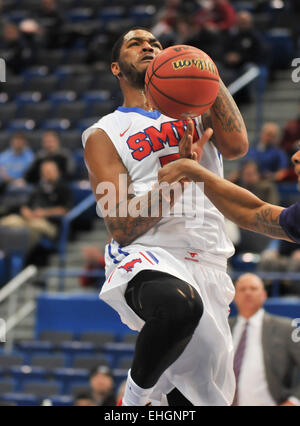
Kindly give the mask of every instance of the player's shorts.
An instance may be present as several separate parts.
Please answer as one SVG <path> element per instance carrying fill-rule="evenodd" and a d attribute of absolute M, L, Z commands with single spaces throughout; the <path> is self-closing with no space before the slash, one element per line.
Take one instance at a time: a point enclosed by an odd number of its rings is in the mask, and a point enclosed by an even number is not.
<path fill-rule="evenodd" d="M 202 299 L 204 307 L 204 312 L 191 340 L 181 355 L 163 374 L 159 380 L 150 399 L 153 405 L 167 405 L 165 395 L 175 387 L 195 406 L 231 405 L 234 396 L 235 386 L 235 379 L 233 371 L 233 347 L 231 333 L 228 322 L 229 306 L 234 296 L 234 287 L 230 278 L 226 273 L 227 263 L 226 259 L 196 250 L 171 249 L 166 250 L 161 248 L 132 245 L 125 249 L 129 253 L 110 273 L 100 293 L 100 298 L 106 302 L 118 312 L 122 321 L 132 329 L 140 331 L 144 323 L 126 303 L 124 295 L 128 282 L 140 271 L 150 269 L 168 273 L 191 284 L 199 293 Z"/>

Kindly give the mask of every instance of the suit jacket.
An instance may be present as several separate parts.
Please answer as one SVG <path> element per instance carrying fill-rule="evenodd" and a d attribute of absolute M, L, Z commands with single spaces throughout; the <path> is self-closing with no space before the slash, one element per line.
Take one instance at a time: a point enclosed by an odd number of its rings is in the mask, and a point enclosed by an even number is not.
<path fill-rule="evenodd" d="M 292 332 L 296 329 L 291 326 L 291 319 L 279 316 L 271 315 L 265 312 L 263 320 L 262 339 L 263 356 L 267 383 L 271 394 L 277 404 L 283 403 L 291 396 L 296 396 L 300 401 L 300 375 L 298 374 L 300 370 L 300 342 L 293 342 L 292 337 Z M 237 321 L 237 317 L 230 317 L 229 322 L 232 331 Z"/>

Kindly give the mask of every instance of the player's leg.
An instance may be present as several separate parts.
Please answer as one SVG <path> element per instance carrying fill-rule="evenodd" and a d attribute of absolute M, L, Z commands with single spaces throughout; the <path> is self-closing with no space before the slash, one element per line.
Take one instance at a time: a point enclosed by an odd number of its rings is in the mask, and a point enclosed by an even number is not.
<path fill-rule="evenodd" d="M 123 401 L 127 405 L 142 405 L 162 374 L 182 353 L 192 337 L 203 313 L 203 305 L 200 296 L 191 285 L 171 275 L 157 271 L 146 270 L 139 273 L 129 282 L 125 294 L 125 298 L 128 304 L 140 318 L 144 320 L 145 324 L 138 337 L 133 361 Z"/>

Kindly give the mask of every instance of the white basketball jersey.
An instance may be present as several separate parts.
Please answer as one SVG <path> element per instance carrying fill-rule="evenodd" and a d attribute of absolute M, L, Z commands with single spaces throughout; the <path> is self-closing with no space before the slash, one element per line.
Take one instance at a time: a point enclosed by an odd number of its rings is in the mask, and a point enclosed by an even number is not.
<path fill-rule="evenodd" d="M 108 135 L 115 147 L 131 178 L 136 196 L 140 196 L 151 190 L 157 179 L 158 170 L 165 164 L 180 157 L 178 145 L 184 133 L 186 126 L 183 120 L 176 120 L 163 115 L 157 111 L 149 112 L 137 107 L 133 108 L 119 107 L 116 111 L 103 117 L 96 123 L 84 131 L 82 138 L 84 147 L 91 132 L 96 129 L 102 129 Z M 234 248 L 226 233 L 224 220 L 223 216 L 204 194 L 202 190 L 197 188 L 197 197 L 195 197 L 195 190 L 196 184 L 191 183 L 178 202 L 184 202 L 184 215 L 181 214 L 163 218 L 147 232 L 136 239 L 133 243 L 148 246 L 153 246 L 165 248 L 171 247 L 196 249 L 228 258 L 234 253 Z M 204 148 L 201 164 L 206 168 L 223 178 L 223 170 L 222 157 L 210 140 Z M 107 260 L 111 259 L 114 264 L 118 263 L 126 253 L 116 241 L 112 240 L 107 249 Z M 194 140 L 200 139 L 203 130 L 201 117 L 194 119 L 195 129 Z M 99 155 L 101 155 L 101 145 L 99 145 Z"/>

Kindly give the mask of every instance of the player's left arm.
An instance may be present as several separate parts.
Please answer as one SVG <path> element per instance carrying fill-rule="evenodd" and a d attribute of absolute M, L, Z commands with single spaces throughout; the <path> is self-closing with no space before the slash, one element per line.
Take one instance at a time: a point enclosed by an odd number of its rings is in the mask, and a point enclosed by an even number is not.
<path fill-rule="evenodd" d="M 202 114 L 202 121 L 204 129 L 211 128 L 213 129 L 214 133 L 212 140 L 218 150 L 226 159 L 231 160 L 244 156 L 248 151 L 248 138 L 245 124 L 241 114 L 233 98 L 220 78 L 220 86 L 217 98 L 210 110 Z"/>

